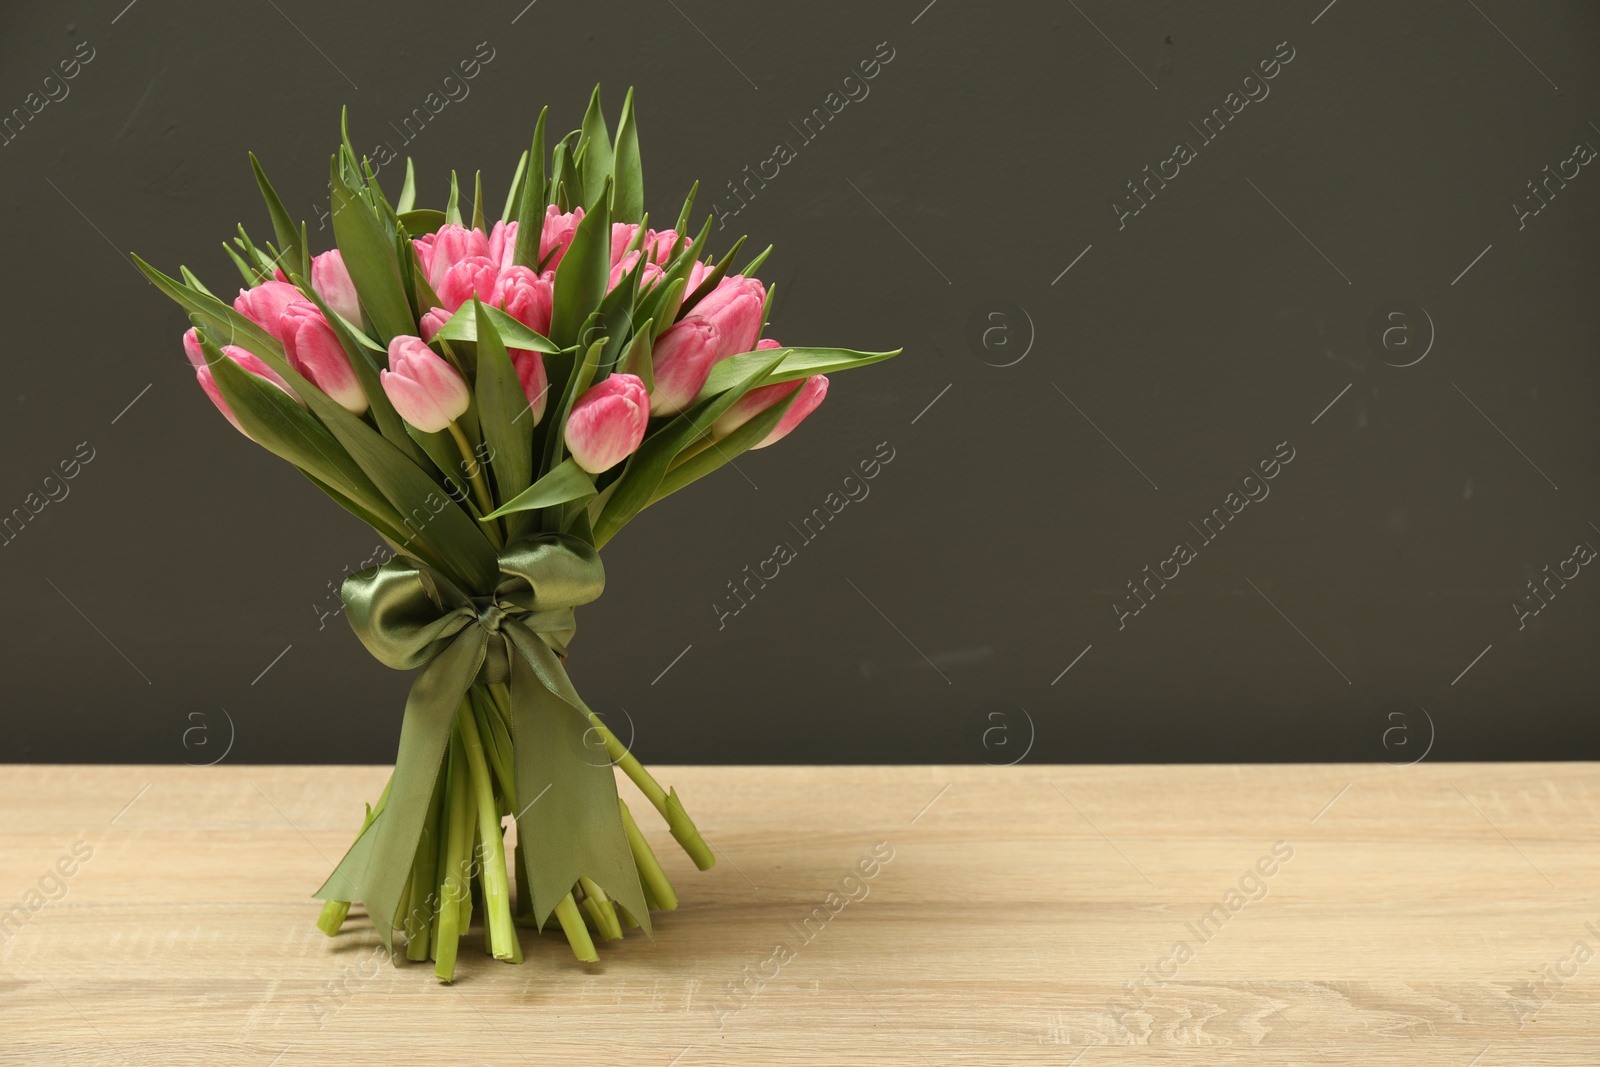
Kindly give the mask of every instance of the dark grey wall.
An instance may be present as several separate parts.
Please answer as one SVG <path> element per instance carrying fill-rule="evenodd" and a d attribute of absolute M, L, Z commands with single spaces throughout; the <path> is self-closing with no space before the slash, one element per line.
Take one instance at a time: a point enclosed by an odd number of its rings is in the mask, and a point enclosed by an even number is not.
<path fill-rule="evenodd" d="M 596 80 L 615 107 L 637 85 L 650 206 L 671 217 L 693 178 L 724 211 L 738 206 L 725 185 L 787 144 L 795 155 L 716 236 L 778 245 L 764 274 L 779 285 L 772 332 L 785 342 L 907 350 L 897 361 L 837 377 L 827 404 L 793 437 L 652 510 L 607 549 L 608 594 L 583 612 L 570 670 L 587 697 L 649 760 L 694 762 L 1346 760 L 1598 757 L 1600 568 L 1579 563 L 1600 540 L 1596 499 L 1596 222 L 1600 217 L 1600 90 L 1593 5 L 1472 0 L 1199 4 L 729 3 L 226 4 L 112 1 L 9 9 L 0 43 L 0 109 L 48 102 L 0 151 L 8 303 L 0 508 L 20 506 L 82 448 L 70 490 L 0 546 L 6 761 L 388 761 L 408 679 L 373 662 L 331 609 L 342 568 L 359 566 L 377 539 L 220 420 L 195 385 L 177 341 L 185 320 L 128 265 L 127 251 L 232 287 L 220 244 L 237 221 L 267 233 L 245 154 L 253 149 L 315 236 L 342 102 L 362 151 L 384 141 L 416 158 L 424 201 L 443 201 L 449 168 L 482 170 L 495 209 L 540 103 L 570 129 Z M 878 449 L 892 457 L 810 544 L 794 529 Z M 474 52 L 491 57 L 409 145 L 394 128 Z M 782 543 L 796 555 L 737 615 L 727 585 Z M 1546 565 L 1577 572 L 1534 617 L 1515 609 Z M 808 144 L 794 127 L 846 87 L 858 95 Z M 1178 573 L 1135 616 L 1127 585 L 1148 566 Z M 1147 166 L 1177 173 L 1139 210 L 1127 187 Z M 1200 520 L 1255 493 L 1211 543 Z M 1201 120 L 1255 94 L 1209 143 Z M 845 78 L 876 53 L 892 57 L 863 88 Z M 78 49 L 92 58 L 64 83 L 44 79 Z"/>

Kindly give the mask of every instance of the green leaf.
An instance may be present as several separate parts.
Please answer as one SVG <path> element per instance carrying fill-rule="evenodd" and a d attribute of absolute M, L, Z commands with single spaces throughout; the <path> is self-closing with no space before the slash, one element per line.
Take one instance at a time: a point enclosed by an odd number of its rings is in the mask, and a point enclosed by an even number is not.
<path fill-rule="evenodd" d="M 801 387 L 794 390 L 780 402 L 759 413 L 722 440 L 714 442 L 688 459 L 670 468 L 650 500 L 652 504 L 723 466 L 761 442 L 777 425 L 801 392 Z"/>
<path fill-rule="evenodd" d="M 697 194 L 699 182 L 695 181 L 692 185 L 676 223 L 675 230 L 681 237 L 686 231 Z"/>
<path fill-rule="evenodd" d="M 260 356 L 278 371 L 280 364 L 288 366 L 280 343 L 254 323 L 215 297 L 187 287 L 154 268 L 135 254 L 131 256 L 135 264 L 153 284 L 191 314 L 200 316 L 202 325 L 214 332 L 220 343 L 237 344 Z M 276 355 L 275 363 L 269 352 Z"/>
<path fill-rule="evenodd" d="M 639 282 L 646 262 L 641 256 L 629 272 L 604 297 L 597 312 L 598 321 L 594 328 L 608 337 L 608 343 L 601 357 L 600 366 L 609 371 L 631 335 L 635 301 Z"/>
<path fill-rule="evenodd" d="M 654 390 L 653 375 L 651 320 L 647 320 L 636 329 L 632 339 L 617 361 L 617 372 L 635 375 L 640 378 L 647 393 Z"/>
<path fill-rule="evenodd" d="M 335 238 L 345 266 L 357 290 L 362 306 L 377 332 L 379 341 L 386 344 L 393 336 L 414 333 L 416 328 L 394 251 L 393 238 L 371 206 L 348 183 L 336 165 L 332 174 L 332 218 Z"/>
<path fill-rule="evenodd" d="M 246 253 L 247 261 L 252 264 L 259 275 L 264 279 L 272 277 L 272 272 L 276 266 L 275 260 L 258 249 L 248 235 L 242 224 L 237 225 L 238 235 L 235 239 L 235 244 Z"/>
<path fill-rule="evenodd" d="M 398 554 L 418 558 L 414 550 L 405 546 L 403 540 L 406 535 L 403 531 L 395 530 L 391 531 L 384 520 L 306 470 L 299 468 L 302 474 L 340 506 L 370 526 Z"/>
<path fill-rule="evenodd" d="M 400 195 L 396 202 L 395 207 L 396 212 L 402 216 L 413 210 L 415 203 L 415 180 L 413 162 L 411 158 L 407 156 L 405 177 Z"/>
<path fill-rule="evenodd" d="M 487 237 L 488 229 L 482 206 L 483 195 L 481 175 L 481 171 L 475 172 L 474 195 L 472 214 L 472 228 L 481 232 Z"/>
<path fill-rule="evenodd" d="M 191 288 L 210 296 L 216 296 L 207 289 L 196 275 L 185 266 L 180 268 L 185 283 Z"/>
<path fill-rule="evenodd" d="M 257 182 L 270 214 L 281 257 L 288 265 L 286 272 L 301 263 L 303 250 L 297 228 L 284 205 L 268 179 L 255 154 L 250 152 L 251 165 Z"/>
<path fill-rule="evenodd" d="M 253 287 L 262 280 L 259 271 L 245 262 L 243 258 L 230 246 L 224 242 L 223 248 L 238 269 L 246 287 Z M 185 280 L 191 287 L 200 288 L 197 284 L 197 279 L 193 278 L 187 268 L 180 268 Z"/>
<path fill-rule="evenodd" d="M 582 125 L 583 146 L 582 151 L 582 180 L 584 190 L 592 199 L 598 191 L 604 196 L 605 180 L 612 177 L 613 161 L 613 150 L 601 106 L 601 87 L 597 84 L 594 89 Z M 592 210 L 593 204 L 585 200 L 585 210 Z"/>
<path fill-rule="evenodd" d="M 486 516 L 485 521 L 516 513 L 549 507 L 571 501 L 584 500 L 595 495 L 596 490 L 590 475 L 569 458 L 542 477 L 533 485 Z"/>
<path fill-rule="evenodd" d="M 484 310 L 504 346 L 508 348 L 522 349 L 545 353 L 554 353 L 561 350 L 554 342 L 530 329 L 499 308 L 486 306 Z M 469 306 L 463 305 L 442 328 L 436 337 L 449 341 L 477 341 L 479 337 L 477 317 Z"/>
<path fill-rule="evenodd" d="M 610 268 L 611 223 L 608 191 L 582 219 L 557 269 L 554 284 L 551 339 L 565 348 L 578 342 L 579 330 L 588 318 L 600 305 L 606 294 Z M 604 182 L 609 191 L 609 176 Z"/>
<path fill-rule="evenodd" d="M 520 158 L 509 187 L 506 201 L 501 216 L 501 221 L 508 223 L 516 219 L 523 181 L 528 162 L 528 153 L 525 149 Z"/>
<path fill-rule="evenodd" d="M 475 297 L 471 302 L 475 315 L 478 337 L 475 391 L 479 418 L 484 440 L 489 447 L 498 497 L 503 499 L 520 493 L 532 483 L 532 418 L 519 418 L 528 408 L 528 402 L 505 346 L 501 341 L 483 304 Z"/>
<path fill-rule="evenodd" d="M 613 204 L 613 222 L 642 223 L 644 209 L 644 190 L 634 100 L 634 91 L 631 86 L 627 92 L 617 130 L 612 171 L 614 181 Z"/>
<path fill-rule="evenodd" d="M 575 203 L 581 203 L 581 187 L 574 157 L 582 131 L 573 131 L 564 137 L 553 148 L 550 175 L 550 201 L 556 204 L 560 212 L 565 213 L 571 210 Z"/>
<path fill-rule="evenodd" d="M 445 212 L 447 224 L 462 225 L 462 218 L 459 208 L 459 190 L 456 172 L 452 170 L 450 192 Z"/>
<path fill-rule="evenodd" d="M 398 532 L 402 519 L 335 438 L 314 416 L 276 385 L 248 371 L 222 353 L 208 333 L 201 338 L 215 384 L 234 415 L 251 439 L 336 491 L 380 532 Z"/>
<path fill-rule="evenodd" d="M 745 266 L 739 271 L 740 275 L 747 278 L 754 276 L 764 262 L 773 250 L 774 246 L 770 245 L 755 257 Z"/>
<path fill-rule="evenodd" d="M 738 386 L 699 402 L 674 418 L 644 441 L 639 450 L 631 459 L 617 487 L 595 525 L 596 547 L 602 546 L 628 521 L 648 504 L 667 473 L 671 463 L 681 450 L 709 429 L 713 422 L 748 390 L 762 383 L 767 374 L 779 365 L 785 353 L 777 352 L 763 364 L 756 366 Z"/>
<path fill-rule="evenodd" d="M 334 405 L 346 418 L 342 421 L 330 420 L 330 428 L 403 517 L 409 518 L 414 535 L 409 543 L 424 542 L 436 553 L 443 571 L 465 583 L 463 587 L 480 596 L 493 588 L 499 572 L 493 547 L 469 514 L 446 494 L 441 499 L 439 486 L 402 452 L 361 421 Z"/>
<path fill-rule="evenodd" d="M 652 306 L 657 318 L 646 320 L 655 323 L 652 328 L 653 338 L 657 338 L 674 323 L 686 283 L 686 278 L 676 278 L 667 286 L 657 302 Z M 642 305 L 636 313 L 635 318 L 644 313 L 645 309 Z"/>
<path fill-rule="evenodd" d="M 836 348 L 783 348 L 784 359 L 762 384 L 766 385 L 795 380 L 817 374 L 831 374 L 881 361 L 899 354 L 901 349 L 884 352 L 861 352 Z M 773 350 L 759 350 L 727 357 L 714 365 L 705 385 L 696 400 L 703 400 L 735 386 L 755 367 L 765 363 L 772 354 Z"/>
<path fill-rule="evenodd" d="M 398 217 L 400 223 L 413 238 L 433 233 L 446 224 L 447 220 L 444 212 L 434 209 L 412 209 L 399 212 Z"/>
<path fill-rule="evenodd" d="M 522 181 L 522 187 L 517 208 L 518 235 L 514 255 L 515 264 L 532 268 L 537 266 L 544 219 L 548 203 L 548 182 L 545 166 L 545 127 L 548 108 L 543 108 L 537 121 Z"/>

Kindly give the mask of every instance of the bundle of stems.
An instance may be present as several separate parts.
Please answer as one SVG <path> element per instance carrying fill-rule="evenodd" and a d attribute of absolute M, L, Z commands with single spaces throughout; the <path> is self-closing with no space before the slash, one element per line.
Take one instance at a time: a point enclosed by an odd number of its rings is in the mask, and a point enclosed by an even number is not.
<path fill-rule="evenodd" d="M 416 962 L 433 959 L 436 977 L 448 982 L 454 979 L 460 941 L 469 931 L 475 907 L 482 911 L 486 953 L 497 959 L 520 964 L 523 958 L 517 928 L 536 925 L 531 898 L 519 878 L 514 902 L 508 872 L 505 824 L 522 811 L 516 792 L 508 690 L 502 685 L 474 684 L 461 703 L 398 914 L 388 921 L 406 935 L 405 959 Z M 640 927 L 639 920 L 607 895 L 604 888 L 585 875 L 555 908 L 555 917 L 577 960 L 597 962 L 596 940 L 621 939 L 624 929 Z M 713 865 L 715 857 L 691 821 L 673 816 L 675 797 L 663 788 L 591 710 L 586 712 L 612 763 L 624 771 L 668 823 L 675 838 L 701 871 Z M 669 911 L 677 908 L 677 894 L 624 800 L 619 799 L 620 814 L 648 908 Z M 317 923 L 326 935 L 337 935 L 349 914 L 350 901 L 328 900 Z M 375 804 L 367 807 L 363 831 L 382 813 L 390 791 L 387 785 Z M 516 871 L 525 870 L 521 841 L 516 844 Z"/>

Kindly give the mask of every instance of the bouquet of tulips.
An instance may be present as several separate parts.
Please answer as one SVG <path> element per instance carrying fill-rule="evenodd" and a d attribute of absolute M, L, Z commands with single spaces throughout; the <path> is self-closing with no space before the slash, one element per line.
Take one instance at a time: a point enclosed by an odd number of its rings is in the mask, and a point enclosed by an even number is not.
<path fill-rule="evenodd" d="M 500 220 L 485 220 L 481 175 L 465 213 L 454 175 L 444 209 L 417 207 L 410 160 L 399 196 L 391 202 L 345 135 L 330 167 L 334 248 L 315 255 L 252 155 L 275 240 L 257 245 L 242 228 L 227 251 L 246 284 L 230 307 L 185 267 L 175 279 L 134 258 L 140 269 L 192 319 L 183 345 L 205 392 L 238 431 L 297 467 L 322 492 L 377 531 L 396 555 L 349 578 L 340 590 L 352 628 L 375 657 L 396 669 L 419 669 L 404 708 L 394 772 L 352 846 L 320 890 L 322 930 L 337 933 L 353 900 L 362 902 L 386 949 L 400 929 L 408 960 L 433 960 L 440 979 L 453 978 L 460 939 L 479 910 L 490 955 L 520 962 L 519 925 L 543 929 L 553 915 L 579 960 L 596 960 L 595 945 L 676 906 L 676 893 L 616 788 L 615 767 L 629 775 L 700 870 L 715 860 L 673 789 L 663 789 L 576 694 L 563 665 L 577 607 L 599 597 L 605 580 L 598 550 L 640 511 L 740 455 L 783 439 L 825 398 L 829 374 L 896 354 L 785 347 L 762 337 L 772 292 L 753 277 L 766 252 L 735 269 L 742 239 L 713 260 L 708 254 L 709 219 L 691 239 L 692 188 L 673 229 L 649 228 L 631 90 L 611 137 L 596 88 L 580 127 L 547 149 L 544 111 L 516 168 Z M 517 829 L 508 863 L 507 820 Z"/>

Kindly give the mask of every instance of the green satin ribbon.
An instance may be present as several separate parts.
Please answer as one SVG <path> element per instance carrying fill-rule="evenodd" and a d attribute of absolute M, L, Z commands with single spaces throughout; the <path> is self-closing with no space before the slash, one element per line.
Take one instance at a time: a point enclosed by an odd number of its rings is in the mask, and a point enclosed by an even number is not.
<path fill-rule="evenodd" d="M 567 534 L 543 534 L 511 544 L 499 553 L 500 581 L 490 596 L 469 597 L 440 573 L 399 557 L 348 578 L 341 592 L 354 632 L 378 660 L 396 669 L 422 668 L 408 695 L 392 782 L 384 809 L 355 842 L 315 897 L 323 900 L 362 900 L 387 949 L 455 721 L 465 695 L 472 684 L 509 682 L 516 796 L 523 810 L 515 814 L 525 867 L 518 875 L 528 887 L 540 927 L 582 876 L 590 877 L 649 931 L 648 911 L 620 813 L 613 766 L 560 660 L 575 630 L 573 608 L 597 599 L 604 587 L 604 571 L 595 547 Z"/>

